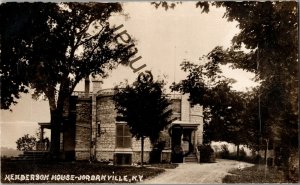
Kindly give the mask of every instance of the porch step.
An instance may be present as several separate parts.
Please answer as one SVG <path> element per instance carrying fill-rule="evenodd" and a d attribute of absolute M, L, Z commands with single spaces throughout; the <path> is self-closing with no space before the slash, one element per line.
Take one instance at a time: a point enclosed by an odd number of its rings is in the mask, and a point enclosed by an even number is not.
<path fill-rule="evenodd" d="M 48 153 L 47 151 L 24 151 L 23 154 L 21 154 L 17 157 L 12 158 L 13 161 L 33 161 L 44 160 Z"/>
<path fill-rule="evenodd" d="M 198 161 L 196 155 L 197 154 L 191 154 L 185 157 L 185 162 L 190 163 L 197 163 Z"/>

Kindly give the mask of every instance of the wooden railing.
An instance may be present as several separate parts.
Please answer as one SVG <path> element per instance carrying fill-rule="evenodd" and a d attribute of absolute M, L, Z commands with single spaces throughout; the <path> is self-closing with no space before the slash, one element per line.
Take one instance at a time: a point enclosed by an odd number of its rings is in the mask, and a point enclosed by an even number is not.
<path fill-rule="evenodd" d="M 49 143 L 45 142 L 38 141 L 36 144 L 36 151 L 48 151 L 50 148 L 50 144 L 52 143 L 48 142 Z"/>
<path fill-rule="evenodd" d="M 195 147 L 196 155 L 198 163 L 200 163 L 200 153 L 197 146 Z"/>

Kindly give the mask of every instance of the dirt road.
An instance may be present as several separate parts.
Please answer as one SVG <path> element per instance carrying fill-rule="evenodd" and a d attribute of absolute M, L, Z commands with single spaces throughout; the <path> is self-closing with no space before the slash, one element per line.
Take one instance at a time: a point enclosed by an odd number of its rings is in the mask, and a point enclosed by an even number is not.
<path fill-rule="evenodd" d="M 211 183 L 222 183 L 222 178 L 226 176 L 229 170 L 236 168 L 242 168 L 252 166 L 252 164 L 237 161 L 229 160 L 217 160 L 217 163 L 206 163 L 202 164 L 196 163 L 186 163 L 180 164 L 177 168 L 173 169 L 168 169 L 163 173 L 151 179 L 143 181 L 143 184 L 193 184 L 206 183 L 204 184 Z"/>

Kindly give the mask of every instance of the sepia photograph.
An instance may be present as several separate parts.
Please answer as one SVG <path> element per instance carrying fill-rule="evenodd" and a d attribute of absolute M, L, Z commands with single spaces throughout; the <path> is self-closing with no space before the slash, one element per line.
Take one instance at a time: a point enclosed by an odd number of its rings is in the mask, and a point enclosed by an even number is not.
<path fill-rule="evenodd" d="M 0 4 L 0 56 L 1 101 L 0 120 L 1 150 L 1 184 L 46 183 L 117 183 L 155 184 L 284 183 L 299 183 L 299 58 L 299 1 L 143 1 L 15 2 L 3 0 Z"/>

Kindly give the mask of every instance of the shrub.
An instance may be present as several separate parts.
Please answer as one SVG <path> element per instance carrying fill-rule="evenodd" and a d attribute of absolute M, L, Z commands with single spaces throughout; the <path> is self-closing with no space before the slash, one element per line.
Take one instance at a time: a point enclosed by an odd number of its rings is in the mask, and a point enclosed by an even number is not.
<path fill-rule="evenodd" d="M 3 156 L 1 156 L 1 160 L 2 162 L 6 161 L 10 161 L 12 157 L 8 157 L 5 155 Z"/>
<path fill-rule="evenodd" d="M 33 150 L 36 145 L 36 138 L 33 136 L 28 135 L 30 134 L 25 134 L 24 136 L 20 138 L 16 141 L 17 147 L 18 150 L 23 151 L 28 151 Z"/>
<path fill-rule="evenodd" d="M 200 152 L 200 162 L 215 162 L 215 158 L 214 151 L 210 145 L 200 145 L 198 149 Z"/>
<path fill-rule="evenodd" d="M 246 159 L 247 155 L 247 154 L 244 149 L 243 147 L 242 147 L 239 152 L 239 156 L 238 160 L 244 161 Z"/>
<path fill-rule="evenodd" d="M 150 158 L 149 162 L 152 163 L 160 163 L 161 161 L 161 153 L 165 146 L 165 141 L 160 141 L 156 143 L 153 148 L 151 152 L 150 153 Z"/>
<path fill-rule="evenodd" d="M 227 145 L 225 144 L 221 146 L 220 158 L 221 157 L 223 159 L 229 159 L 230 157 L 230 153 Z"/>

